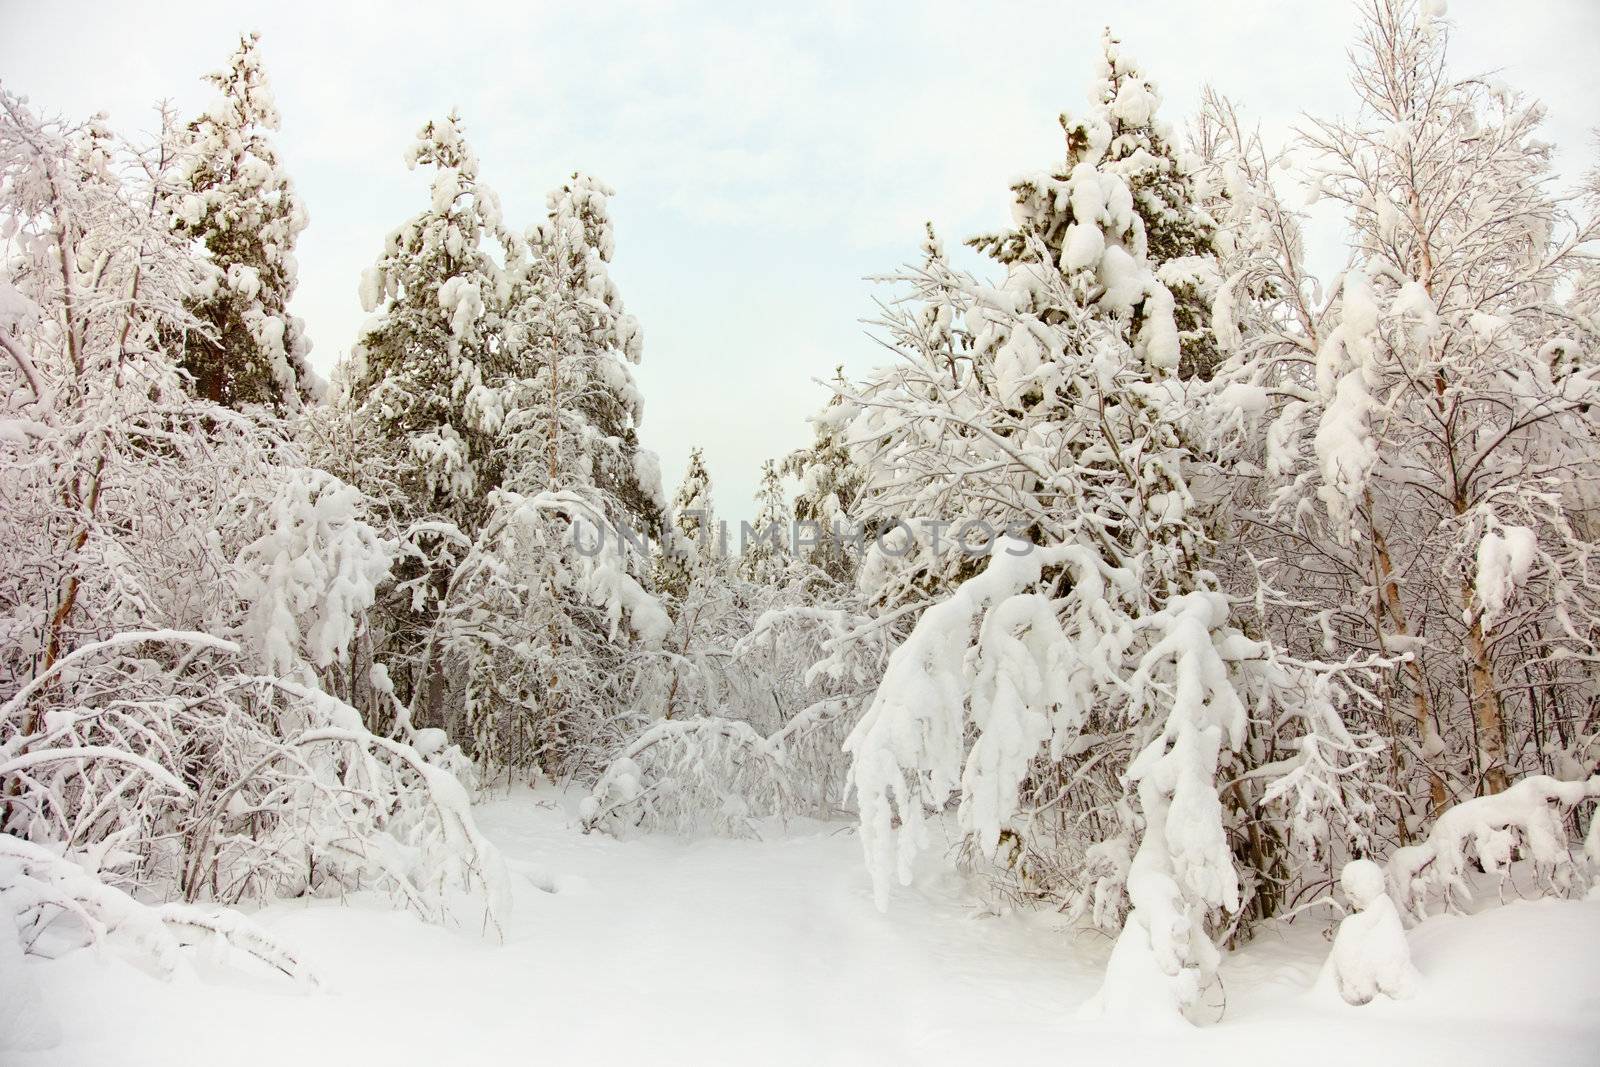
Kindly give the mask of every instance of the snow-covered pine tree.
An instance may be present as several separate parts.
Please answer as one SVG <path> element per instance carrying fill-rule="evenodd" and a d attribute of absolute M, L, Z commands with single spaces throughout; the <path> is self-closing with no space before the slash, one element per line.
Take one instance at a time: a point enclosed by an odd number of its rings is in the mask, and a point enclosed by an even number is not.
<path fill-rule="evenodd" d="M 664 504 L 658 459 L 637 440 L 644 405 L 631 369 L 642 357 L 642 335 L 636 319 L 628 313 L 608 268 L 616 245 L 607 201 L 614 190 L 589 175 L 576 173 L 548 196 L 545 220 L 527 230 L 524 256 L 513 260 L 509 268 L 512 285 L 507 320 L 506 440 L 515 457 L 508 486 L 521 491 L 592 486 L 608 500 L 607 514 L 615 521 L 625 521 L 637 535 L 658 535 Z"/>
<path fill-rule="evenodd" d="M 993 290 L 953 270 L 930 226 L 920 269 L 894 280 L 910 286 L 921 306 L 914 322 L 892 305 L 883 325 L 904 344 L 927 349 L 926 375 L 896 365 L 851 398 L 865 413 L 850 424 L 859 465 L 874 475 L 861 491 L 855 517 L 871 529 L 905 528 L 904 542 L 879 538 L 867 554 L 865 578 L 886 606 L 913 605 L 930 594 L 940 595 L 975 573 L 969 557 L 960 552 L 939 553 L 918 527 L 933 533 L 936 519 L 947 542 L 979 524 L 1020 534 L 1059 526 L 1055 471 L 1080 419 L 1061 417 L 1073 398 L 1060 386 L 1060 347 L 1094 345 L 1094 339 L 1068 339 L 1061 331 L 1087 318 L 1129 346 L 1148 380 L 1208 378 L 1217 360 L 1210 326 L 1210 303 L 1218 278 L 1212 241 L 1215 228 L 1168 126 L 1156 117 L 1160 94 L 1106 31 L 1085 118 L 1061 117 L 1067 156 L 1058 168 L 1024 177 L 1012 186 L 1014 228 L 968 241 L 1005 268 L 1005 283 Z M 953 397 L 974 390 L 1005 411 L 998 426 L 961 428 L 959 404 L 946 418 L 945 432 L 961 440 L 941 457 L 899 428 L 898 398 L 914 395 L 923 403 Z M 1043 451 L 1023 483 L 1012 485 L 1006 467 L 989 464 L 986 453 Z M 956 321 L 973 302 L 982 309 L 958 330 Z M 1037 317 L 1044 329 L 1014 321 L 1019 316 Z"/>
<path fill-rule="evenodd" d="M 189 304 L 201 327 L 183 335 L 182 364 L 202 397 L 231 407 L 265 403 L 281 409 L 320 394 L 322 384 L 306 362 L 311 348 L 300 319 L 288 312 L 296 282 L 295 242 L 307 223 L 306 212 L 269 138 L 280 122 L 259 52 L 259 35 L 244 36 L 226 68 L 205 78 L 221 94 L 189 125 L 182 179 L 169 202 L 177 231 L 199 243 L 214 270 Z"/>
<path fill-rule="evenodd" d="M 717 520 L 711 481 L 701 449 L 693 448 L 684 474 L 674 495 L 670 511 L 675 550 L 667 561 L 664 579 L 669 587 L 692 581 L 697 576 L 722 565 L 725 554 L 724 536 Z"/>
<path fill-rule="evenodd" d="M 850 387 L 840 366 L 830 384 L 832 394 L 821 412 L 812 417 L 813 443 L 784 457 L 780 472 L 800 482 L 792 508 L 796 525 L 795 547 L 810 563 L 839 583 L 853 584 L 860 552 L 848 539 L 852 532 L 850 513 L 865 477 L 852 458 L 842 427 L 856 409 L 845 405 Z"/>
<path fill-rule="evenodd" d="M 666 643 L 663 680 L 657 683 L 661 718 L 683 717 L 686 708 L 699 709 L 716 702 L 708 696 L 717 689 L 716 669 L 703 655 L 714 634 L 721 634 L 734 616 L 731 582 L 734 573 L 731 561 L 725 558 L 715 506 L 712 482 L 701 449 L 694 448 L 670 506 L 667 536 L 656 559 L 656 579 L 672 620 L 672 631 Z"/>
<path fill-rule="evenodd" d="M 891 878 L 909 879 L 928 817 L 956 793 L 971 855 L 1000 873 L 1019 897 L 1046 897 L 1122 932 L 1098 1007 L 1108 1013 L 1182 1010 L 1204 1017 L 1218 958 L 1216 943 L 1279 905 L 1282 883 L 1314 877 L 1321 849 L 1360 841 L 1368 800 L 1349 782 L 1371 757 L 1371 744 L 1347 731 L 1340 710 L 1355 697 L 1337 669 L 1295 658 L 1245 633 L 1252 587 L 1231 596 L 1208 566 L 1217 469 L 1211 429 L 1239 427 L 1245 395 L 1209 381 L 1215 347 L 1204 331 L 1217 275 L 1208 222 L 1154 115 L 1154 91 L 1108 36 L 1089 119 L 1066 123 L 1070 166 L 1016 184 L 1018 228 L 979 241 L 1006 269 L 997 288 L 952 269 L 931 234 L 921 266 L 899 277 L 911 296 L 888 306 L 882 323 L 901 359 L 852 393 L 848 437 L 867 479 L 855 512 L 869 524 L 908 526 L 903 540 L 870 547 L 860 578 L 890 619 L 920 610 L 915 628 L 894 655 L 873 704 L 848 741 L 869 864 L 884 902 Z M 917 516 L 941 519 L 945 549 L 910 527 Z M 1169 281 L 1192 306 L 1185 328 Z"/>
<path fill-rule="evenodd" d="M 480 758 L 509 768 L 537 766 L 554 775 L 593 771 L 637 727 L 636 680 L 667 631 L 667 618 L 650 593 L 649 541 L 660 537 L 663 501 L 656 457 L 637 442 L 642 403 L 630 369 L 641 356 L 640 334 L 607 270 L 614 248 L 605 184 L 579 173 L 548 197 L 546 218 L 512 249 L 505 273 L 504 312 L 487 389 L 496 399 L 494 458 L 502 477 L 485 499 L 486 522 L 443 595 L 444 613 L 435 635 L 442 653 L 458 664 L 467 725 Z"/>
<path fill-rule="evenodd" d="M 386 618 L 377 652 L 411 718 L 422 727 L 445 727 L 446 679 L 436 625 L 441 600 L 487 514 L 487 495 L 505 477 L 504 397 L 494 384 L 503 377 L 506 350 L 503 318 L 511 288 L 502 261 L 516 262 L 522 243 L 503 223 L 498 196 L 479 179 L 479 163 L 465 137 L 461 116 L 453 112 L 445 120 L 425 123 L 405 155 L 408 167 L 427 166 L 435 171 L 428 205 L 387 236 L 382 254 L 360 281 L 361 303 L 372 315 L 349 359 L 337 370 L 338 404 L 314 424 L 320 461 L 385 503 L 394 532 L 405 549 L 382 601 Z"/>
<path fill-rule="evenodd" d="M 1217 356 L 1210 334 L 1210 288 L 1214 284 L 1213 221 L 1201 205 L 1189 166 L 1181 160 L 1171 129 L 1156 117 L 1162 97 L 1107 30 L 1103 35 L 1100 65 L 1090 92 L 1091 112 L 1082 120 L 1060 115 L 1067 151 L 1063 165 L 1047 173 L 1028 176 L 1012 186 L 1014 229 L 971 239 L 967 243 L 1007 266 L 1058 269 L 1079 303 L 1128 322 L 1136 349 L 1153 370 L 1177 370 L 1182 377 L 1210 376 Z"/>
<path fill-rule="evenodd" d="M 741 546 L 740 573 L 746 580 L 759 584 L 772 584 L 782 579 L 790 570 L 792 541 L 791 537 L 792 517 L 786 493 L 775 460 L 763 462 L 761 483 L 756 496 L 757 512 L 749 530 L 741 529 Z"/>
<path fill-rule="evenodd" d="M 502 335 L 511 284 L 487 243 L 498 244 L 504 259 L 516 259 L 522 244 L 504 227 L 498 197 L 479 180 L 479 163 L 465 138 L 461 117 L 453 111 L 446 119 L 424 124 L 406 155 L 407 167 L 434 167 L 430 204 L 389 235 L 378 261 L 364 273 L 361 283 L 362 306 L 372 315 L 345 371 L 346 402 L 356 429 L 370 446 L 369 461 L 393 470 L 409 496 L 412 516 L 432 513 L 445 516 L 470 534 L 483 519 L 486 494 L 502 482 L 506 459 L 499 446 L 506 399 L 492 383 L 503 374 L 509 354 Z"/>

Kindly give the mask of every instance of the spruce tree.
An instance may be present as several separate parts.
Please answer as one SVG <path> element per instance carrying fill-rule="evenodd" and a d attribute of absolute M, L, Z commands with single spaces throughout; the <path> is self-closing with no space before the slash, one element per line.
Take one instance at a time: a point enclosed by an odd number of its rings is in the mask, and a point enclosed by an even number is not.
<path fill-rule="evenodd" d="M 768 460 L 763 463 L 761 484 L 756 497 L 757 511 L 749 544 L 741 544 L 742 554 L 740 569 L 744 577 L 753 582 L 771 584 L 781 579 L 792 560 L 790 545 L 792 516 L 776 461 Z M 741 531 L 741 543 L 746 539 Z"/>
<path fill-rule="evenodd" d="M 470 549 L 443 594 L 437 637 L 459 687 L 467 727 L 480 759 L 509 768 L 537 767 L 554 776 L 592 769 L 637 723 L 637 676 L 667 631 L 667 617 L 649 591 L 650 563 L 644 542 L 659 536 L 662 499 L 657 459 L 637 441 L 642 402 L 630 368 L 640 360 L 641 336 L 607 270 L 614 244 L 607 206 L 610 188 L 579 173 L 547 197 L 547 216 L 520 241 L 506 240 L 506 267 L 494 278 L 494 310 L 484 314 L 473 367 L 489 418 L 473 428 L 482 520 Z"/>
<path fill-rule="evenodd" d="M 193 377 L 195 391 L 209 400 L 235 407 L 254 403 L 290 408 L 320 392 L 321 384 L 306 362 L 310 349 L 301 321 L 287 310 L 296 285 L 295 241 L 308 222 L 306 213 L 268 135 L 279 128 L 279 118 L 259 56 L 259 35 L 244 36 L 225 69 L 206 76 L 221 95 L 190 126 L 182 186 L 170 199 L 176 230 L 200 244 L 215 270 L 207 284 L 189 303 L 201 327 L 185 332 L 180 365 Z"/>
<path fill-rule="evenodd" d="M 782 474 L 798 479 L 799 485 L 792 512 L 796 527 L 797 539 L 807 541 L 804 558 L 837 582 L 853 583 L 860 553 L 851 550 L 843 535 L 850 533 L 851 511 L 864 486 L 865 474 L 848 448 L 846 424 L 856 409 L 845 402 L 852 389 L 839 365 L 830 384 L 833 394 L 821 411 L 810 419 L 813 426 L 813 443 L 808 447 L 796 450 L 784 458 L 779 469 Z"/>
<path fill-rule="evenodd" d="M 465 138 L 460 116 L 453 111 L 444 121 L 426 123 L 406 157 L 408 166 L 426 165 L 435 169 L 429 205 L 389 235 L 378 261 L 362 276 L 361 295 L 364 308 L 374 315 L 357 346 L 347 372 L 349 403 L 356 421 L 393 466 L 416 514 L 442 513 L 469 533 L 482 522 L 485 494 L 501 482 L 505 463 L 499 440 L 507 399 L 494 383 L 506 352 L 502 338 L 508 279 L 485 243 L 496 243 L 510 259 L 521 245 L 503 226 L 498 197 L 479 181 L 477 160 Z"/>
<path fill-rule="evenodd" d="M 599 493 L 607 516 L 641 534 L 657 535 L 664 503 L 657 457 L 639 446 L 638 431 L 644 406 L 631 369 L 641 360 L 642 336 L 607 269 L 616 247 L 607 202 L 614 191 L 591 176 L 577 173 L 547 196 L 547 218 L 531 228 L 507 272 L 510 284 L 503 357 L 506 379 L 501 386 L 506 414 L 501 432 L 507 444 L 508 485 L 524 492 L 540 489 L 584 489 Z"/>
<path fill-rule="evenodd" d="M 968 244 L 1017 272 L 1058 268 L 1078 301 L 1125 322 L 1136 347 L 1153 371 L 1176 370 L 1184 377 L 1210 377 L 1218 358 L 1209 330 L 1210 308 L 1207 292 L 1215 282 L 1213 247 L 1216 226 L 1201 205 L 1193 174 L 1178 154 L 1171 129 L 1156 117 L 1162 97 L 1107 29 L 1090 94 L 1091 111 L 1081 119 L 1060 115 L 1067 150 L 1064 164 L 1048 173 L 1027 176 L 1013 185 L 1015 229 L 969 239 Z M 1044 321 L 1059 321 L 1060 316 L 1040 307 Z"/>
<path fill-rule="evenodd" d="M 716 519 L 711 480 L 700 448 L 693 448 L 685 473 L 674 496 L 670 510 L 669 544 L 661 574 L 663 587 L 677 596 L 684 595 L 692 583 L 714 568 L 722 546 Z"/>

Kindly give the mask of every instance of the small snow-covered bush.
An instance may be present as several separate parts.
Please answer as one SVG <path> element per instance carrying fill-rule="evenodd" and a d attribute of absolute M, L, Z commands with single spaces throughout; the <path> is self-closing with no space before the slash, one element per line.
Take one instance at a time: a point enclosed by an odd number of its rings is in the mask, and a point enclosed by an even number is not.
<path fill-rule="evenodd" d="M 606 769 L 580 807 L 584 829 L 605 828 L 617 833 L 636 826 L 671 829 L 683 833 L 709 832 L 734 836 L 749 835 L 751 820 L 784 814 L 789 810 L 787 773 L 780 754 L 746 722 L 709 717 L 659 721 L 641 734 Z"/>
<path fill-rule="evenodd" d="M 1341 997 L 1351 1005 L 1364 1005 L 1380 994 L 1401 1000 L 1413 995 L 1419 976 L 1411 961 L 1409 948 L 1398 910 L 1386 891 L 1383 869 L 1371 860 L 1359 859 L 1345 865 L 1339 882 L 1354 913 L 1341 920 L 1326 969 Z"/>
<path fill-rule="evenodd" d="M 795 602 L 803 585 L 817 576 L 801 566 L 802 577 L 794 582 L 747 583 L 732 573 L 699 571 L 687 599 L 677 601 L 679 619 L 672 632 L 679 649 L 663 655 L 657 686 L 674 715 L 656 719 L 619 751 L 597 780 L 582 812 L 585 827 L 621 832 L 637 827 L 687 834 L 747 835 L 759 818 L 833 817 L 842 805 L 848 762 L 841 745 L 870 692 L 884 643 L 884 628 L 862 639 L 852 629 L 873 624 L 843 607 Z M 721 647 L 731 625 L 750 627 Z M 699 620 L 700 633 L 690 632 L 689 619 Z M 753 621 L 739 609 L 756 611 Z"/>
<path fill-rule="evenodd" d="M 197 633 L 129 633 L 78 649 L 58 670 L 0 706 L 0 777 L 7 785 L 3 831 L 56 850 L 106 883 L 129 892 L 231 903 L 279 896 L 379 889 L 434 921 L 457 915 L 457 891 L 480 895 L 484 924 L 496 928 L 507 906 L 499 857 L 473 828 L 467 794 L 456 778 L 403 742 L 368 733 L 355 709 L 325 693 L 294 682 L 244 672 L 239 646 Z M 33 733 L 23 723 L 61 674 L 69 674 L 73 706 L 44 710 Z"/>
<path fill-rule="evenodd" d="M 1600 796 L 1600 774 L 1583 781 L 1561 781 L 1542 774 L 1523 779 L 1501 793 L 1468 799 L 1448 809 L 1437 819 L 1424 843 L 1398 849 L 1388 861 L 1388 879 L 1401 910 L 1421 920 L 1432 901 L 1452 910 L 1472 899 L 1468 876 L 1474 867 L 1505 882 L 1515 859 L 1527 860 L 1538 890 L 1579 895 L 1600 871 L 1600 818 L 1591 818 L 1587 841 L 1575 857 L 1567 820 L 1580 804 Z"/>
<path fill-rule="evenodd" d="M 316 974 L 291 949 L 237 911 L 173 903 L 151 906 L 102 881 L 95 873 L 47 849 L 12 836 L 0 835 L 0 921 L 12 922 L 25 949 L 47 948 L 53 953 L 73 944 L 96 945 L 112 940 L 132 948 L 163 977 L 170 977 L 186 966 L 180 947 L 198 939 L 217 938 L 296 980 L 318 985 Z"/>

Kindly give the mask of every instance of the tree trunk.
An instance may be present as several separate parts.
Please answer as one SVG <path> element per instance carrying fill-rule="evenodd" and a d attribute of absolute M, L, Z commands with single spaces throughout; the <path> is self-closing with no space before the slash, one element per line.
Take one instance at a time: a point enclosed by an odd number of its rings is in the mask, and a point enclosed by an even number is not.
<path fill-rule="evenodd" d="M 1448 798 L 1445 782 L 1432 762 L 1442 745 L 1434 720 L 1425 677 L 1419 658 L 1413 654 L 1404 665 L 1412 692 L 1413 715 L 1429 777 L 1430 814 L 1435 816 L 1446 807 Z M 1390 620 L 1394 634 L 1402 638 L 1411 637 L 1399 592 L 1391 555 L 1385 539 L 1376 521 L 1370 492 L 1365 495 L 1364 503 L 1374 551 L 1374 561 L 1378 576 L 1380 606 Z"/>
<path fill-rule="evenodd" d="M 1469 693 L 1477 727 L 1480 766 L 1484 791 L 1491 794 L 1502 792 L 1509 786 L 1509 780 L 1501 701 L 1495 681 L 1482 622 L 1482 610 L 1473 610 L 1471 606 L 1475 597 L 1475 588 L 1471 579 L 1462 583 L 1461 594 L 1463 607 L 1470 615 L 1465 651 L 1467 657 Z"/>

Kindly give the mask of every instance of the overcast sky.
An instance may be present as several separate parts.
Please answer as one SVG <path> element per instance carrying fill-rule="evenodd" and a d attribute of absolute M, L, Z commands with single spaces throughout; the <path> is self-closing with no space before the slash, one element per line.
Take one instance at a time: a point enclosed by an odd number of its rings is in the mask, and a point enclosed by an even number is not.
<path fill-rule="evenodd" d="M 813 382 L 841 363 L 858 372 L 881 358 L 858 321 L 872 312 L 870 275 L 915 257 L 922 220 L 931 219 L 950 243 L 1006 221 L 1009 178 L 1060 159 L 1059 111 L 1081 111 L 1101 28 L 1108 22 L 1163 92 L 1167 120 L 1182 120 L 1208 81 L 1246 106 L 1272 138 L 1285 136 L 1301 113 L 1336 114 L 1352 109 L 1344 69 L 1355 9 L 1344 0 L 1137 0 L 987 5 L 964 3 L 786 4 L 766 15 L 746 4 L 658 3 L 627 8 L 584 2 L 269 3 L 0 0 L 0 80 L 41 107 L 76 116 L 104 109 L 123 130 L 150 129 L 152 102 L 167 97 L 190 114 L 211 96 L 199 76 L 222 65 L 241 31 L 257 29 L 284 123 L 276 143 L 312 217 L 299 245 L 300 287 L 292 308 L 305 319 L 323 371 L 348 351 L 363 321 L 356 284 L 388 232 L 424 204 L 425 177 L 406 172 L 401 156 L 421 122 L 459 106 L 489 183 L 519 230 L 542 213 L 545 192 L 578 168 L 616 187 L 614 277 L 645 332 L 643 441 L 660 454 L 670 493 L 693 445 L 703 445 L 725 517 L 747 516 L 761 463 L 810 440 L 806 418 L 826 396 Z M 1460 74 L 1498 68 L 1508 82 L 1545 101 L 1562 171 L 1574 175 L 1593 165 L 1600 104 L 1593 81 L 1600 52 L 1600 0 L 1451 0 L 1454 66 Z"/>

